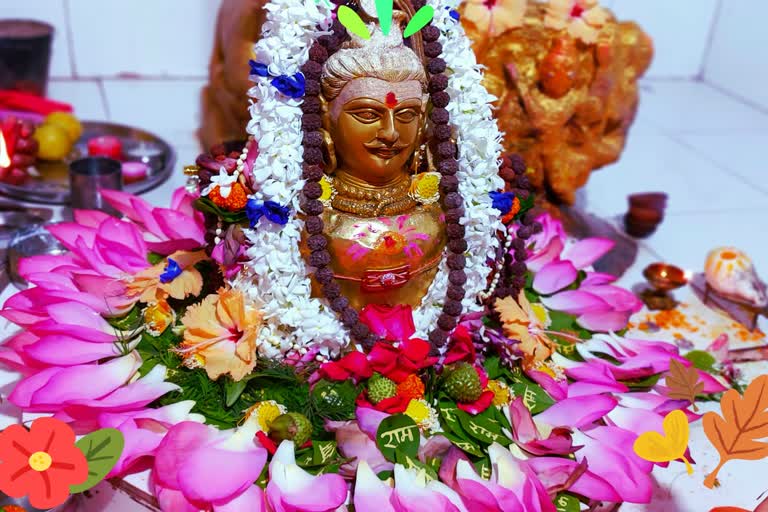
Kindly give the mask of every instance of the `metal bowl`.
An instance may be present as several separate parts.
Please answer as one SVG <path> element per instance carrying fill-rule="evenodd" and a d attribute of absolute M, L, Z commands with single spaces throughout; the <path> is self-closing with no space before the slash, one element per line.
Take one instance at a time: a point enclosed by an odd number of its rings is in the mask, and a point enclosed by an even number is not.
<path fill-rule="evenodd" d="M 176 161 L 176 153 L 169 143 L 158 136 L 147 131 L 127 126 L 104 122 L 83 121 L 83 134 L 68 157 L 61 161 L 49 162 L 40 161 L 35 165 L 41 176 L 29 178 L 23 185 L 14 185 L 0 182 L 0 193 L 25 201 L 53 204 L 68 204 L 70 200 L 69 173 L 69 164 L 73 161 L 88 155 L 87 141 L 94 137 L 106 135 L 114 136 L 120 139 L 127 161 L 142 161 L 146 160 L 137 149 L 149 147 L 157 148 L 159 152 L 146 159 L 149 169 L 147 177 L 140 181 L 124 184 L 123 190 L 132 194 L 142 194 L 160 185 L 172 174 Z"/>
<path fill-rule="evenodd" d="M 653 263 L 644 269 L 643 274 L 647 281 L 657 290 L 661 292 L 667 292 L 681 287 L 687 284 L 689 279 L 685 271 L 673 265 L 664 263 Z"/>

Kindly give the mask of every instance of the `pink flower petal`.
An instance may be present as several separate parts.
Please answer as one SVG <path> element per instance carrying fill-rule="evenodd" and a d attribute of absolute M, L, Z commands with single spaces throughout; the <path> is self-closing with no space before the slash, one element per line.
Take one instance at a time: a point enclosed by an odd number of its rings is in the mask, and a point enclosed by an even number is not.
<path fill-rule="evenodd" d="M 121 354 L 114 343 L 93 343 L 64 335 L 54 334 L 41 337 L 39 341 L 32 345 L 26 347 L 26 353 L 31 357 L 42 363 L 53 365 L 71 366 L 94 362 L 109 357 L 114 357 Z"/>
<path fill-rule="evenodd" d="M 251 448 L 244 450 L 226 449 L 223 440 L 213 444 L 207 444 L 192 450 L 187 456 L 178 471 L 178 478 L 179 488 L 190 501 L 209 502 L 225 502 L 230 501 L 244 492 L 259 478 L 267 458 L 267 451 L 251 442 Z"/>
<path fill-rule="evenodd" d="M 610 274 L 597 272 L 587 272 L 587 275 L 580 285 L 585 286 L 594 286 L 612 283 L 617 280 L 616 276 Z"/>
<path fill-rule="evenodd" d="M 547 295 L 554 293 L 572 284 L 577 278 L 578 272 L 571 262 L 567 261 L 554 261 L 544 266 L 535 276 L 533 282 L 533 286 L 535 290 L 542 294 Z"/>
<path fill-rule="evenodd" d="M 187 421 L 173 426 L 165 436 L 159 446 L 154 460 L 153 479 L 159 484 L 172 489 L 181 489 L 177 477 L 179 469 L 183 466 L 187 459 L 188 454 L 209 440 L 220 435 L 215 428 L 199 423 Z"/>
<path fill-rule="evenodd" d="M 541 302 L 549 309 L 566 312 L 570 314 L 579 315 L 589 313 L 609 311 L 611 308 L 608 303 L 599 297 L 581 290 L 565 290 L 549 297 L 541 297 Z"/>
<path fill-rule="evenodd" d="M 546 265 L 558 259 L 563 249 L 564 245 L 561 238 L 558 237 L 551 239 L 540 251 L 537 245 L 532 254 L 526 262 L 526 266 L 533 272 L 538 272 Z"/>
<path fill-rule="evenodd" d="M 73 211 L 74 221 L 81 225 L 92 228 L 97 228 L 102 222 L 111 218 L 109 214 L 96 210 L 85 210 L 77 209 Z"/>
<path fill-rule="evenodd" d="M 241 512 L 245 511 L 252 512 L 267 512 L 264 491 L 256 485 L 251 485 L 241 494 L 230 501 L 222 504 L 218 504 L 214 503 L 213 512 Z"/>
<path fill-rule="evenodd" d="M 642 302 L 631 292 L 621 287 L 610 285 L 586 286 L 582 284 L 580 290 L 596 296 L 600 298 L 610 305 L 614 310 L 621 311 L 628 311 L 633 313 L 639 311 L 642 307 Z"/>
<path fill-rule="evenodd" d="M 394 508 L 390 502 L 392 492 L 392 488 L 377 477 L 377 471 L 372 469 L 364 459 L 358 463 L 353 504 L 354 502 L 355 510 L 362 512 L 394 512 Z"/>
<path fill-rule="evenodd" d="M 607 253 L 614 247 L 615 243 L 611 240 L 599 238 L 588 238 L 579 241 L 565 248 L 560 258 L 571 261 L 577 269 L 582 269 L 591 265 Z"/>
<path fill-rule="evenodd" d="M 586 426 L 603 417 L 609 412 L 615 408 L 618 402 L 615 398 L 605 395 L 596 395 L 570 398 L 557 402 L 546 410 L 536 416 L 536 420 L 543 422 L 556 427 L 573 427 L 580 428 Z"/>
<path fill-rule="evenodd" d="M 577 318 L 577 323 L 586 329 L 595 332 L 615 332 L 624 329 L 627 325 L 632 312 L 614 311 L 606 311 L 602 312 L 596 312 L 583 314 Z"/>

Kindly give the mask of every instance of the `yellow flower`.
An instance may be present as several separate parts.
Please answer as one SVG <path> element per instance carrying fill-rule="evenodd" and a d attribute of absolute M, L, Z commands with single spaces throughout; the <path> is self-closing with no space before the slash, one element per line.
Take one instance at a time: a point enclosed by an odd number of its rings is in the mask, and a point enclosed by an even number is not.
<path fill-rule="evenodd" d="M 143 314 L 146 330 L 151 336 L 160 336 L 169 326 L 174 324 L 176 320 L 176 313 L 169 305 L 166 300 L 162 299 L 148 305 Z"/>
<path fill-rule="evenodd" d="M 415 175 L 412 179 L 410 192 L 413 199 L 419 202 L 428 204 L 437 201 L 439 198 L 439 192 L 440 174 L 435 172 L 427 172 Z"/>
<path fill-rule="evenodd" d="M 559 366 L 550 360 L 551 361 L 538 361 L 534 364 L 533 369 L 540 372 L 544 373 L 550 376 L 554 379 L 558 381 L 563 381 L 566 377 L 563 368 Z"/>
<path fill-rule="evenodd" d="M 182 343 L 175 351 L 182 354 L 187 365 L 203 365 L 210 379 L 214 380 L 227 373 L 237 382 L 253 371 L 256 363 L 256 338 L 261 327 L 262 315 L 255 309 L 247 304 L 241 291 L 233 289 L 220 289 L 218 293 L 209 295 L 199 303 L 189 307 L 181 321 L 185 327 Z M 202 356 L 202 362 L 195 356 Z"/>
<path fill-rule="evenodd" d="M 409 403 L 404 413 L 405 415 L 409 417 L 418 425 L 421 430 L 433 432 L 439 428 L 439 419 L 436 411 L 429 404 L 425 399 L 412 399 Z"/>
<path fill-rule="evenodd" d="M 261 431 L 268 432 L 272 422 L 280 415 L 287 413 L 287 408 L 273 400 L 268 400 L 257 403 L 246 411 L 244 420 L 247 421 L 253 420 L 257 421 Z"/>
<path fill-rule="evenodd" d="M 335 190 L 333 186 L 332 180 L 325 174 L 319 182 L 321 189 L 321 195 L 319 198 L 320 201 L 326 204 L 332 200 L 335 194 Z"/>
<path fill-rule="evenodd" d="M 512 395 L 509 388 L 506 383 L 496 380 L 489 380 L 486 388 L 494 393 L 493 405 L 500 407 L 506 405 L 508 405 L 511 399 Z"/>

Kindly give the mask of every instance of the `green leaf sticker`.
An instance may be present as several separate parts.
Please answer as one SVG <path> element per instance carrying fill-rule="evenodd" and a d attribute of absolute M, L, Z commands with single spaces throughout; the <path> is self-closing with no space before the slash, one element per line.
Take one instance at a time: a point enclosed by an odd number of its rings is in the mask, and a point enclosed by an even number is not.
<path fill-rule="evenodd" d="M 389 34 L 392 22 L 393 0 L 376 0 L 375 2 L 377 15 L 382 32 L 385 36 Z"/>
<path fill-rule="evenodd" d="M 462 438 L 452 433 L 445 432 L 441 435 L 443 435 L 449 440 L 456 446 L 468 454 L 473 455 L 478 457 L 482 457 L 485 455 L 483 451 L 476 444 L 472 442 Z"/>
<path fill-rule="evenodd" d="M 366 25 L 357 13 L 348 6 L 344 5 L 339 8 L 337 12 L 338 21 L 351 32 L 365 40 L 370 39 L 371 36 Z"/>
<path fill-rule="evenodd" d="M 472 416 L 462 411 L 458 411 L 458 417 L 465 432 L 475 439 L 489 445 L 496 442 L 505 446 L 511 445 L 511 441 L 502 434 L 499 425 L 479 416 Z"/>
<path fill-rule="evenodd" d="M 690 361 L 697 369 L 708 372 L 713 372 L 713 367 L 716 363 L 716 358 L 706 351 L 698 350 L 694 350 L 683 356 Z"/>
<path fill-rule="evenodd" d="M 434 8 L 429 5 L 425 5 L 417 11 L 409 22 L 403 34 L 404 39 L 405 38 L 409 37 L 426 26 L 434 17 Z M 382 27 L 383 29 L 383 22 Z"/>
<path fill-rule="evenodd" d="M 554 501 L 556 508 L 557 512 L 579 512 L 581 509 L 579 500 L 574 496 L 570 494 L 566 493 L 558 493 Z"/>
<path fill-rule="evenodd" d="M 93 487 L 103 480 L 116 464 L 124 448 L 124 438 L 122 433 L 116 429 L 108 428 L 95 431 L 78 440 L 76 445 L 83 453 L 88 463 L 88 479 L 81 484 L 71 486 L 69 491 L 73 494 L 83 492 Z"/>
<path fill-rule="evenodd" d="M 385 418 L 381 423 L 377 431 L 376 441 L 378 447 L 387 460 L 394 462 L 396 461 L 396 450 L 400 450 L 404 454 L 413 457 L 417 456 L 420 438 L 418 427 L 411 418 L 403 414 L 398 414 Z"/>
<path fill-rule="evenodd" d="M 522 398 L 524 404 L 532 414 L 536 414 L 545 410 L 555 403 L 553 400 L 539 385 L 528 383 L 516 383 L 511 386 L 515 395 Z"/>

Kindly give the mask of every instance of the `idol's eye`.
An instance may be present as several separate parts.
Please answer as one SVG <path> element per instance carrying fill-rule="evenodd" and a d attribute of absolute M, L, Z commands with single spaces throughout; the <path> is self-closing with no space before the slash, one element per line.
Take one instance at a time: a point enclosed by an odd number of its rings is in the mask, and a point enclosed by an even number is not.
<path fill-rule="evenodd" d="M 397 112 L 396 117 L 400 122 L 409 123 L 416 119 L 418 116 L 417 112 L 411 108 L 407 108 L 409 109 L 404 109 Z"/>
<path fill-rule="evenodd" d="M 368 124 L 378 121 L 380 118 L 380 114 L 374 110 L 370 109 L 362 109 L 349 112 L 355 119 L 363 123 Z"/>

